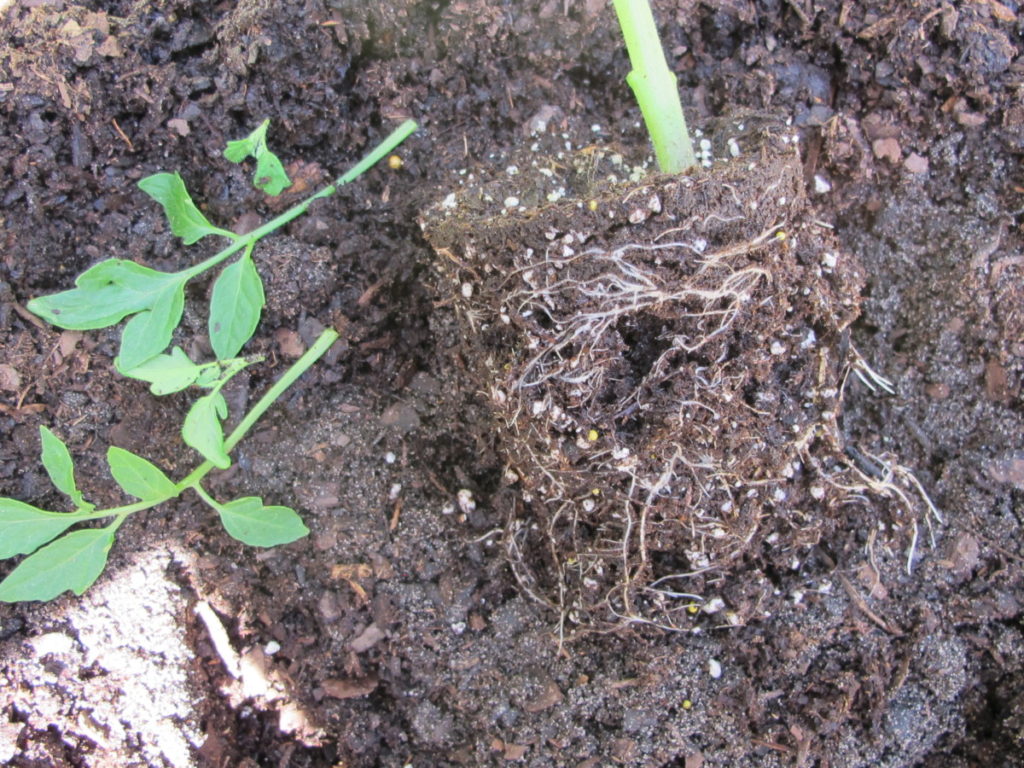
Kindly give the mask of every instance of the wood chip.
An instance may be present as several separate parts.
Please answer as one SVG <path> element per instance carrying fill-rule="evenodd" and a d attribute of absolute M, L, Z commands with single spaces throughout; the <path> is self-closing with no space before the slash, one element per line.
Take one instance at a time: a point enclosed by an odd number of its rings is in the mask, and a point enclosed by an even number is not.
<path fill-rule="evenodd" d="M 901 148 L 899 142 L 894 138 L 882 138 L 874 141 L 872 145 L 872 150 L 877 159 L 885 159 L 895 164 L 899 163 L 901 159 Z"/>
<path fill-rule="evenodd" d="M 527 745 L 505 743 L 504 756 L 505 760 L 514 761 L 522 760 L 525 756 L 529 748 Z"/>
<path fill-rule="evenodd" d="M 548 680 L 543 691 L 528 702 L 524 704 L 523 709 L 530 713 L 537 713 L 545 710 L 563 701 L 564 696 L 556 683 Z"/>
<path fill-rule="evenodd" d="M 84 334 L 79 331 L 66 330 L 61 333 L 58 344 L 62 357 L 67 358 L 75 349 L 78 344 L 82 339 Z"/>
<path fill-rule="evenodd" d="M 362 563 L 356 564 L 338 564 L 331 567 L 331 577 L 335 579 L 342 579 L 346 580 L 357 579 L 368 579 L 373 575 L 373 571 L 370 565 Z"/>
<path fill-rule="evenodd" d="M 184 137 L 188 136 L 191 131 L 188 121 L 181 118 L 171 118 L 167 123 L 168 128 L 176 132 L 179 136 Z"/>
<path fill-rule="evenodd" d="M 327 696 L 339 699 L 357 698 L 367 695 L 377 688 L 378 682 L 376 675 L 368 675 L 363 677 L 346 679 L 336 678 L 325 679 L 320 684 Z"/>
<path fill-rule="evenodd" d="M 916 153 L 911 153 L 904 162 L 904 167 L 909 173 L 918 174 L 926 173 L 929 167 L 929 163 L 928 159 Z"/>
<path fill-rule="evenodd" d="M 375 623 L 370 625 L 348 645 L 356 653 L 361 653 L 371 648 L 385 637 L 385 633 Z"/>
<path fill-rule="evenodd" d="M 18 371 L 11 364 L 0 364 L 0 390 L 15 392 L 20 388 L 22 379 Z"/>
<path fill-rule="evenodd" d="M 290 329 L 282 328 L 275 332 L 275 339 L 277 342 L 281 353 L 285 358 L 295 359 L 301 356 L 305 351 L 305 347 L 298 333 Z"/>
<path fill-rule="evenodd" d="M 997 19 L 1004 22 L 1013 23 L 1017 21 L 1017 16 L 1015 12 L 1002 3 L 995 0 L 988 0 L 988 4 L 991 14 Z"/>
<path fill-rule="evenodd" d="M 986 395 L 992 400 L 998 402 L 1004 402 L 1010 399 L 1010 392 L 1008 376 L 1004 367 L 998 360 L 991 359 L 986 363 L 985 370 L 985 383 Z"/>
<path fill-rule="evenodd" d="M 965 127 L 978 127 L 985 124 L 986 120 L 987 120 L 985 116 L 979 113 L 964 111 L 956 112 L 955 118 L 958 123 Z"/>

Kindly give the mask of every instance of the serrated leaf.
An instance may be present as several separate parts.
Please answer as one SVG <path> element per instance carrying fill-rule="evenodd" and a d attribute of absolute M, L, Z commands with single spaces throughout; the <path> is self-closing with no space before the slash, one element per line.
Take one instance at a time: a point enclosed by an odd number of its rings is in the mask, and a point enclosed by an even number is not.
<path fill-rule="evenodd" d="M 180 321 L 184 306 L 184 283 L 168 284 L 156 298 L 150 309 L 140 312 L 130 319 L 122 331 L 120 350 L 115 363 L 119 371 L 123 373 L 142 364 L 164 351 L 170 342 L 174 331 Z"/>
<path fill-rule="evenodd" d="M 218 468 L 225 469 L 230 467 L 231 461 L 224 447 L 224 437 L 221 420 L 227 416 L 227 404 L 218 390 L 198 399 L 187 414 L 182 429 L 182 436 L 186 444 L 193 448 Z"/>
<path fill-rule="evenodd" d="M 234 538 L 248 545 L 262 547 L 269 547 L 291 542 L 308 535 L 309 530 L 295 511 L 285 506 L 265 506 L 259 497 L 244 497 L 217 507 L 223 525 L 228 533 Z"/>
<path fill-rule="evenodd" d="M 186 245 L 191 245 L 203 237 L 212 234 L 227 234 L 222 230 L 213 226 L 194 204 L 179 174 L 162 172 L 141 179 L 138 183 L 138 187 L 162 206 L 171 228 L 173 234 L 181 238 Z"/>
<path fill-rule="evenodd" d="M 159 501 L 176 496 L 178 491 L 174 483 L 158 468 L 147 460 L 119 447 L 112 446 L 108 449 L 107 460 L 115 481 L 126 493 L 143 501 Z"/>
<path fill-rule="evenodd" d="M 56 488 L 69 497 L 78 509 L 93 510 L 93 505 L 87 503 L 78 489 L 74 476 L 74 466 L 72 458 L 64 442 L 59 439 L 48 427 L 40 425 L 40 432 L 42 449 L 41 454 L 41 459 L 49 477 Z"/>
<path fill-rule="evenodd" d="M 127 260 L 109 259 L 95 265 L 81 274 L 76 280 L 76 288 L 49 296 L 40 297 L 29 302 L 28 309 L 51 324 L 70 330 L 90 330 L 114 325 L 126 316 L 152 307 L 165 289 L 172 283 L 181 283 L 182 279 L 179 275 L 157 271 Z"/>
<path fill-rule="evenodd" d="M 262 282 L 250 255 L 245 253 L 239 260 L 225 268 L 214 284 L 211 300 L 209 324 L 209 334 L 211 345 L 219 360 L 235 357 L 244 345 L 252 336 L 258 324 L 265 297 Z"/>
<path fill-rule="evenodd" d="M 0 559 L 5 559 L 20 554 L 29 554 L 73 525 L 77 520 L 64 514 L 42 510 L 14 499 L 0 498 Z"/>
<path fill-rule="evenodd" d="M 68 534 L 40 549 L 21 562 L 0 584 L 0 601 L 11 602 L 35 600 L 49 601 L 69 589 L 79 596 L 94 583 L 105 567 L 109 551 L 115 536 L 109 528 L 79 530 Z"/>
<path fill-rule="evenodd" d="M 196 383 L 204 369 L 192 362 L 179 347 L 174 347 L 170 354 L 160 354 L 131 369 L 121 371 L 124 375 L 151 383 L 150 390 L 154 395 L 164 395 L 180 391 Z"/>

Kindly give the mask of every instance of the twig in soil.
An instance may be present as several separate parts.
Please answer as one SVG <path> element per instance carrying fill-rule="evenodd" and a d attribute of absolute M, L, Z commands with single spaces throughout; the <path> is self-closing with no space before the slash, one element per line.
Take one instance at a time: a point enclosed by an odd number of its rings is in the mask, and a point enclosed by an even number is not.
<path fill-rule="evenodd" d="M 125 143 L 130 151 L 134 152 L 134 146 L 130 139 L 121 128 L 116 119 L 112 119 L 111 122 L 116 132 Z"/>
<path fill-rule="evenodd" d="M 241 660 L 239 655 L 232 646 L 226 630 L 217 615 L 206 601 L 199 601 L 195 607 L 195 611 L 205 625 L 215 650 L 220 657 L 227 671 L 234 678 L 238 680 L 241 676 Z"/>
<path fill-rule="evenodd" d="M 839 574 L 840 581 L 848 595 L 857 607 L 862 612 L 874 623 L 886 632 L 895 636 L 901 636 L 904 634 L 898 629 L 892 627 L 869 608 L 864 599 L 845 575 Z"/>

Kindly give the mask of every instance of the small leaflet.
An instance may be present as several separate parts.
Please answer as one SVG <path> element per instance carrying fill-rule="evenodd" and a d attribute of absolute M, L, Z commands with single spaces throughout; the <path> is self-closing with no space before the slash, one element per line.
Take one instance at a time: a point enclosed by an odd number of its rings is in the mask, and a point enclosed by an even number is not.
<path fill-rule="evenodd" d="M 178 491 L 174 483 L 158 468 L 147 460 L 117 446 L 111 446 L 108 450 L 107 458 L 113 478 L 126 493 L 143 501 L 154 502 L 177 496 Z"/>
<path fill-rule="evenodd" d="M 309 531 L 297 513 L 288 507 L 280 506 L 264 506 L 262 499 L 258 497 L 244 497 L 216 507 L 226 530 L 232 537 L 248 545 L 260 547 L 269 547 L 289 543 L 307 535 Z"/>
<path fill-rule="evenodd" d="M 194 204 L 181 177 L 177 172 L 172 173 L 162 172 L 141 179 L 137 184 L 139 188 L 162 206 L 173 233 L 182 239 L 185 245 L 191 245 L 209 234 L 218 234 L 234 237 L 234 235 L 212 225 Z"/>
<path fill-rule="evenodd" d="M 119 370 L 131 370 L 163 352 L 170 343 L 174 330 L 180 322 L 184 306 L 184 282 L 169 284 L 156 296 L 151 308 L 134 315 L 126 324 L 122 332 L 120 348 L 116 363 Z"/>
<path fill-rule="evenodd" d="M 265 299 L 263 284 L 249 253 L 245 253 L 239 260 L 225 268 L 215 282 L 212 293 L 209 323 L 209 338 L 213 349 L 219 361 L 235 357 L 244 345 L 252 336 L 258 324 Z"/>
<path fill-rule="evenodd" d="M 224 157 L 232 163 L 242 163 L 248 156 L 256 160 L 256 168 L 253 178 L 253 185 L 268 195 L 276 196 L 292 184 L 280 160 L 266 145 L 266 134 L 271 120 L 267 119 L 248 136 L 242 139 L 229 141 L 224 151 Z"/>
<path fill-rule="evenodd" d="M 224 437 L 221 422 L 227 415 L 227 404 L 220 392 L 216 391 L 198 399 L 187 414 L 182 429 L 182 436 L 186 444 L 193 448 L 218 468 L 227 470 L 232 464 L 224 446 Z"/>
<path fill-rule="evenodd" d="M 42 510 L 14 499 L 0 498 L 0 559 L 5 559 L 21 554 L 28 554 L 62 533 L 76 522 L 74 518 L 68 519 L 66 515 Z"/>
<path fill-rule="evenodd" d="M 160 354 L 151 358 L 141 365 L 128 370 L 120 370 L 123 375 L 149 382 L 151 392 L 155 395 L 164 395 L 180 391 L 196 383 L 204 369 L 190 360 L 180 347 L 174 347 L 170 354 Z"/>
<path fill-rule="evenodd" d="M 105 567 L 108 554 L 114 540 L 114 533 L 106 527 L 74 531 L 60 538 L 37 551 L 22 561 L 0 584 L 0 601 L 13 602 L 34 600 L 49 601 L 69 589 L 79 596 L 93 584 Z"/>
<path fill-rule="evenodd" d="M 42 447 L 41 456 L 42 462 L 51 481 L 57 489 L 69 497 L 78 509 L 92 510 L 94 506 L 86 502 L 78 489 L 74 476 L 74 467 L 72 458 L 64 442 L 45 426 L 41 425 L 40 430 L 41 443 Z"/>

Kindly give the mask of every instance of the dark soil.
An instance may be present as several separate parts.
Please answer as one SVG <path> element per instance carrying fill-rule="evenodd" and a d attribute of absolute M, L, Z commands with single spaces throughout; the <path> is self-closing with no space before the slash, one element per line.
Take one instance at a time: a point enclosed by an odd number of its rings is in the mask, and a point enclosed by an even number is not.
<path fill-rule="evenodd" d="M 71 446 L 83 490 L 97 502 L 120 501 L 103 459 L 111 443 L 139 452 L 179 478 L 198 462 L 176 436 L 190 396 L 159 398 L 113 372 L 117 331 L 57 332 L 23 310 L 29 298 L 69 287 L 80 270 L 109 255 L 176 270 L 212 252 L 206 242 L 184 249 L 134 182 L 155 170 L 177 170 L 213 222 L 242 229 L 287 205 L 251 189 L 247 170 L 222 161 L 223 144 L 271 117 L 270 143 L 308 189 L 336 176 L 407 116 L 424 126 L 401 150 L 402 168 L 378 167 L 257 249 L 269 303 L 249 350 L 268 356 L 230 394 L 234 410 L 253 400 L 329 324 L 343 339 L 267 415 L 209 487 L 223 499 L 247 493 L 299 508 L 313 534 L 288 546 L 261 552 L 235 544 L 192 496 L 124 524 L 106 573 L 84 597 L 0 607 L 0 761 L 17 766 L 349 765 L 924 766 L 1024 765 L 1023 551 L 1024 213 L 1024 9 L 1013 0 L 962 3 L 814 0 L 654 3 L 689 116 L 726 158 L 715 117 L 756 114 L 798 136 L 799 163 L 780 163 L 793 189 L 780 216 L 785 232 L 731 266 L 765 265 L 793 309 L 788 315 L 737 314 L 726 349 L 668 360 L 679 377 L 650 378 L 675 338 L 695 331 L 681 304 L 663 304 L 602 341 L 609 385 L 593 401 L 621 417 L 557 427 L 566 476 L 587 463 L 592 441 L 609 450 L 678 439 L 677 424 L 622 414 L 623 399 L 640 392 L 639 404 L 686 396 L 692 365 L 732 364 L 748 419 L 735 433 L 703 423 L 716 461 L 728 461 L 746 433 L 764 438 L 744 459 L 776 470 L 801 460 L 792 477 L 769 475 L 771 499 L 743 502 L 735 526 L 707 536 L 708 571 L 667 588 L 623 623 L 617 602 L 552 599 L 562 583 L 584 598 L 585 581 L 559 581 L 559 556 L 594 552 L 612 525 L 606 500 L 629 490 L 617 477 L 575 528 L 586 548 L 568 547 L 508 417 L 488 386 L 524 360 L 516 337 L 528 323 L 469 328 L 466 309 L 501 285 L 484 267 L 511 273 L 526 250 L 551 246 L 613 250 L 685 224 L 693 201 L 686 182 L 638 176 L 648 148 L 624 79 L 629 64 L 604 1 L 443 2 L 113 3 L 22 0 L 3 11 L 0 69 L 0 495 L 60 509 L 38 458 L 38 425 L 47 424 Z M 674 515 L 689 526 L 699 513 L 700 472 L 674 479 L 658 507 L 648 564 L 599 574 L 598 587 L 630 582 L 640 593 L 663 576 L 702 570 L 691 533 L 665 528 Z M 178 342 L 202 356 L 208 285 L 193 285 Z M 447 201 L 480 203 L 471 227 L 439 239 L 434 212 Z M 750 220 L 746 234 L 702 235 L 709 251 L 752 238 L 781 222 Z M 771 321 L 794 333 L 782 362 L 763 354 Z M 700 170 L 693 179 L 713 179 L 755 152 L 741 136 L 739 159 Z M 806 447 L 776 427 L 818 425 Z M 670 456 L 641 457 L 651 472 Z M 488 244 L 468 262 L 465 243 Z"/>

